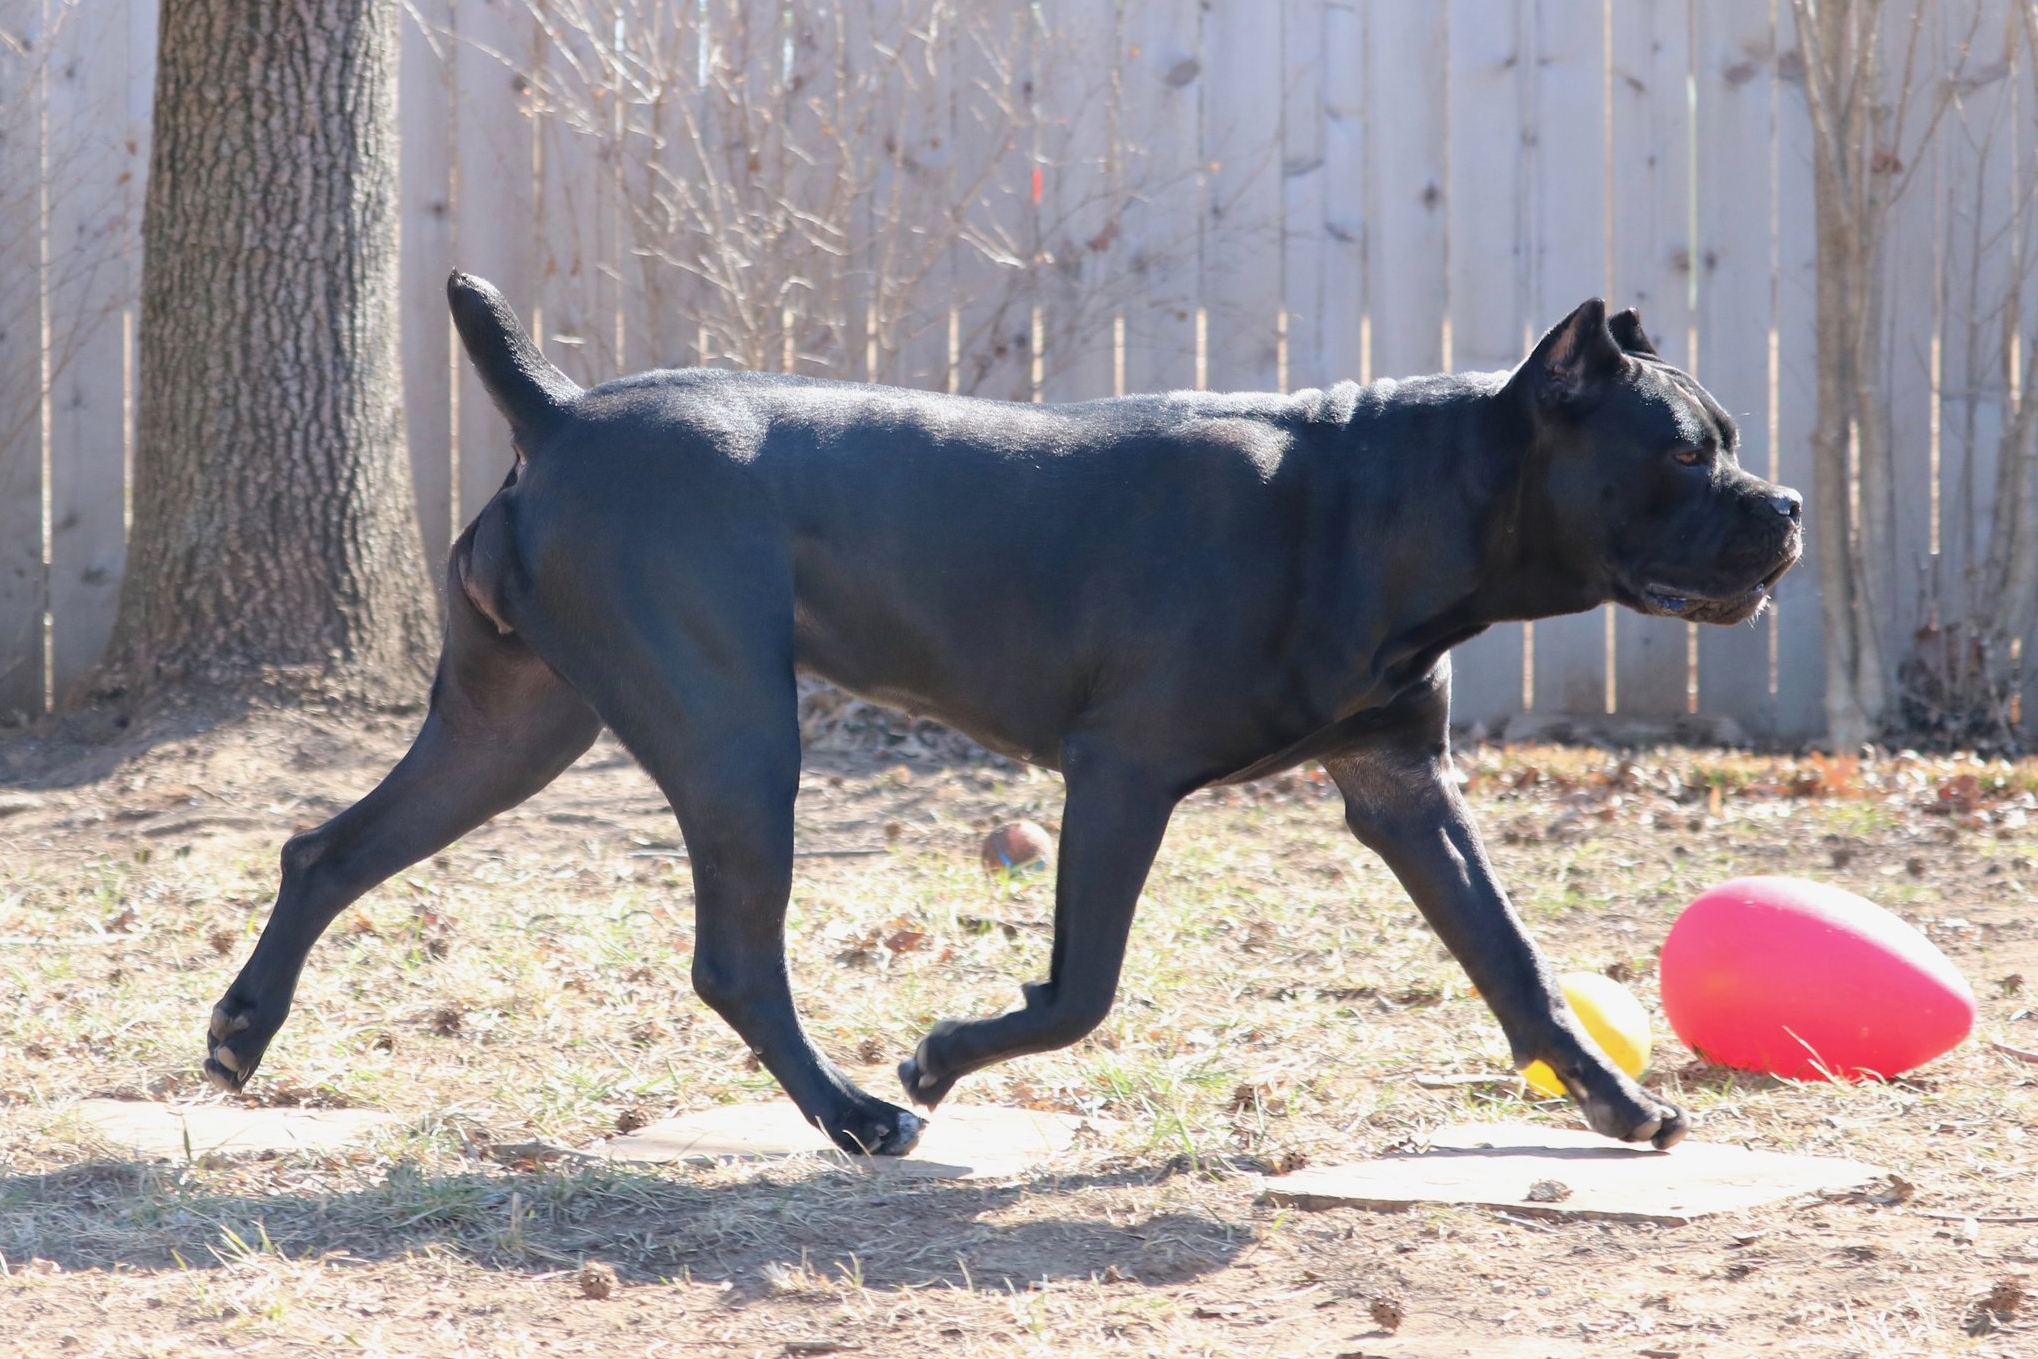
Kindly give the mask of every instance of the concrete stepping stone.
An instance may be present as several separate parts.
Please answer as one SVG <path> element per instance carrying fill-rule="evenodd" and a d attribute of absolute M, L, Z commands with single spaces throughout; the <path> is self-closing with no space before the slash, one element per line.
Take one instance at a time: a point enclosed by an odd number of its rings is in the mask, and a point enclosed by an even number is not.
<path fill-rule="evenodd" d="M 989 1105 L 946 1105 L 929 1117 L 929 1125 L 916 1149 L 905 1158 L 855 1156 L 842 1153 L 804 1119 L 790 1101 L 727 1105 L 675 1116 L 594 1145 L 591 1154 L 614 1160 L 652 1163 L 784 1160 L 795 1157 L 816 1157 L 860 1172 L 934 1179 L 1004 1178 L 1027 1173 L 1072 1147 L 1082 1127 L 1109 1132 L 1113 1123 L 1063 1114 Z"/>
<path fill-rule="evenodd" d="M 276 1151 L 334 1150 L 354 1143 L 371 1133 L 401 1123 L 394 1113 L 357 1109 L 255 1108 L 207 1104 L 180 1105 L 133 1100 L 87 1099 L 75 1106 L 80 1120 L 105 1140 L 147 1156 L 176 1159 L 213 1154 L 252 1154 Z"/>
<path fill-rule="evenodd" d="M 1623 1146 L 1588 1132 L 1518 1124 L 1452 1126 L 1433 1135 L 1430 1150 L 1346 1165 L 1307 1169 L 1263 1181 L 1269 1203 L 1306 1209 L 1353 1207 L 1401 1209 L 1420 1203 L 1467 1204 L 1503 1209 L 1524 1215 L 1681 1225 L 1709 1215 L 1745 1209 L 1809 1193 L 1850 1190 L 1874 1183 L 1888 1172 L 1853 1160 L 1781 1154 L 1687 1139 L 1669 1151 Z"/>

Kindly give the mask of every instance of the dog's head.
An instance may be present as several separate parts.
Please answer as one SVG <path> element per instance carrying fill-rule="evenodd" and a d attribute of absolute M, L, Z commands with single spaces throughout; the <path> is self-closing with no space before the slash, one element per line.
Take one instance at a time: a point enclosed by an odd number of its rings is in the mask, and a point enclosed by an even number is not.
<path fill-rule="evenodd" d="M 1556 568 L 1600 598 L 1610 598 L 1642 613 L 1719 624 L 1739 623 L 1761 612 L 1773 585 L 1802 553 L 1802 501 L 1797 493 L 1748 473 L 1737 462 L 1739 435 L 1734 421 L 1694 378 L 1660 359 L 1632 309 L 1608 318 L 1604 303 L 1594 298 L 1552 329 L 1510 379 L 1507 391 L 1532 426 L 1528 512 L 1539 564 Z"/>

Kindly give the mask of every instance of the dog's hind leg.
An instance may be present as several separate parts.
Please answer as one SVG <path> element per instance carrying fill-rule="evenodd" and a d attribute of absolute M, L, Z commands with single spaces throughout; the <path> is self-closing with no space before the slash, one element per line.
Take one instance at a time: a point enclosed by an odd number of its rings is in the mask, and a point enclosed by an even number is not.
<path fill-rule="evenodd" d="M 794 858 L 794 811 L 801 761 L 793 653 L 789 566 L 769 558 L 751 561 L 735 553 L 711 567 L 692 562 L 669 578 L 640 573 L 638 592 L 614 614 L 594 604 L 538 643 L 559 662 L 665 794 L 683 833 L 694 881 L 696 926 L 692 979 L 697 993 L 733 1028 L 814 1126 L 845 1151 L 902 1156 L 916 1143 L 924 1125 L 918 1116 L 863 1092 L 817 1050 L 803 1030 L 791 992 L 784 937 Z M 688 586 L 689 573 L 719 579 L 718 591 Z"/>
<path fill-rule="evenodd" d="M 932 1108 L 962 1076 L 1009 1058 L 1069 1046 L 1098 1026 L 1111 1010 L 1138 898 L 1180 792 L 1149 770 L 1077 739 L 1064 745 L 1063 764 L 1067 786 L 1057 872 L 1054 940 L 1048 982 L 1025 985 L 1023 1007 L 990 1019 L 939 1022 L 900 1067 L 900 1079 L 911 1099 Z"/>
<path fill-rule="evenodd" d="M 282 851 L 282 880 L 274 908 L 252 955 L 213 1012 L 207 1042 L 206 1075 L 214 1084 L 235 1091 L 245 1085 L 287 1015 L 302 967 L 314 942 L 345 907 L 376 885 L 543 788 L 590 746 L 601 727 L 594 711 L 516 637 L 503 635 L 469 603 L 455 579 L 448 590 L 448 633 L 426 720 L 409 752 L 375 790 L 324 825 L 291 838 Z"/>

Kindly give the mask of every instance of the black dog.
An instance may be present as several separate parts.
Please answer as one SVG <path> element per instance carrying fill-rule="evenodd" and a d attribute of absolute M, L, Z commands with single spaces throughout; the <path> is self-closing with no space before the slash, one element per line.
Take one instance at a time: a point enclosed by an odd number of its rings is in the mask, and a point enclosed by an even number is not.
<path fill-rule="evenodd" d="M 212 1015 L 206 1073 L 230 1090 L 247 1082 L 285 1017 L 311 944 L 363 892 L 547 785 L 608 726 L 660 784 L 690 850 L 698 906 L 694 987 L 738 1031 L 812 1122 L 843 1148 L 904 1153 L 923 1120 L 858 1089 L 808 1042 L 796 1014 L 782 951 L 800 758 L 794 674 L 802 668 L 874 700 L 937 717 L 1005 755 L 1062 771 L 1067 781 L 1050 976 L 1004 1016 L 938 1024 L 899 1070 L 911 1100 L 933 1107 L 962 1076 L 1004 1059 L 1073 1044 L 1110 1010 L 1138 894 L 1174 807 L 1189 792 L 1321 760 L 1342 791 L 1349 828 L 1388 863 L 1499 1018 L 1518 1062 L 1547 1061 L 1603 1135 L 1670 1146 L 1686 1118 L 1619 1072 L 1578 1027 L 1495 878 L 1448 772 L 1449 649 L 1496 622 L 1579 612 L 1613 599 L 1644 613 L 1731 624 L 1753 616 L 1800 551 L 1800 498 L 1737 467 L 1735 424 L 1693 379 L 1657 358 L 1634 315 L 1583 304 L 1512 374 L 1468 374 L 1278 395 L 1169 394 L 1046 407 L 735 371 L 661 371 L 581 391 L 544 359 L 488 284 L 456 273 L 448 291 L 462 341 L 514 432 L 515 469 L 450 553 L 447 636 L 427 720 L 411 751 L 364 801 L 286 845 L 277 905 L 251 958 Z"/>

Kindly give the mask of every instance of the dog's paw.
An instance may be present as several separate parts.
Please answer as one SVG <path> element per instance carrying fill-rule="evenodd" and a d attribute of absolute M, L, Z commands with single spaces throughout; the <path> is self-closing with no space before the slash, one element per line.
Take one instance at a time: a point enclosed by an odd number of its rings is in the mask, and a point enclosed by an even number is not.
<path fill-rule="evenodd" d="M 866 1096 L 841 1114 L 818 1124 L 839 1149 L 851 1154 L 890 1156 L 904 1156 L 917 1145 L 926 1127 L 926 1120 L 906 1110 Z"/>
<path fill-rule="evenodd" d="M 1652 1144 L 1657 1150 L 1666 1150 L 1683 1140 L 1689 1130 L 1688 1116 L 1677 1105 L 1663 1104 L 1664 1113 L 1655 1132 L 1649 1137 Z"/>
<path fill-rule="evenodd" d="M 1622 1142 L 1634 1143 L 1647 1142 L 1659 1150 L 1667 1149 L 1683 1139 L 1689 1128 L 1688 1116 L 1678 1107 L 1637 1088 L 1605 1097 L 1589 1096 L 1581 1101 L 1587 1124 L 1593 1131 Z"/>
<path fill-rule="evenodd" d="M 906 1094 L 914 1103 L 929 1109 L 936 1107 L 960 1078 L 962 1073 L 942 1074 L 932 1048 L 940 1039 L 962 1026 L 959 1020 L 938 1021 L 917 1046 L 913 1055 L 900 1063 L 898 1070 L 900 1079 Z"/>
<path fill-rule="evenodd" d="M 213 1009 L 209 1022 L 203 1073 L 209 1083 L 226 1092 L 239 1093 L 257 1069 L 275 1025 L 266 1025 L 267 1032 L 256 1033 L 257 1007 L 231 990 Z"/>

